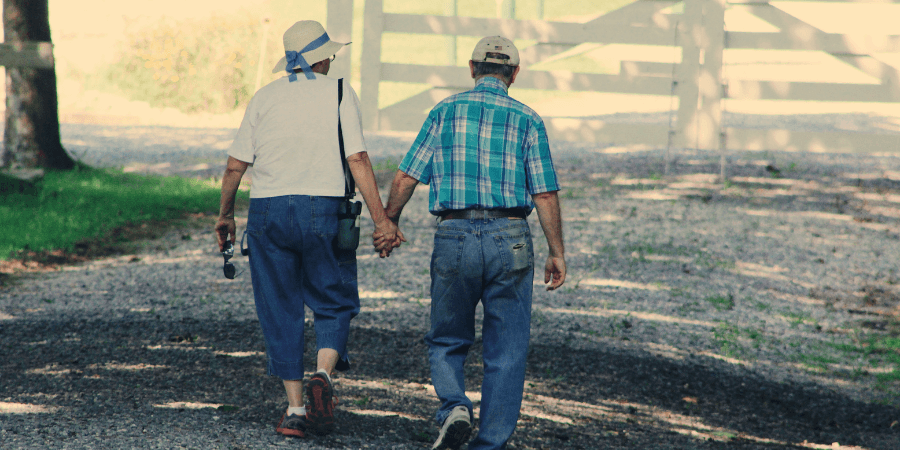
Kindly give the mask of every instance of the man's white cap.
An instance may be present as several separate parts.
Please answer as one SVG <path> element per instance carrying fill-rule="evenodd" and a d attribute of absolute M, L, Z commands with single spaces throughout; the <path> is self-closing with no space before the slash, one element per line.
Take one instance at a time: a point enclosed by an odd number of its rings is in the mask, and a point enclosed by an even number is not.
<path fill-rule="evenodd" d="M 520 61 L 518 51 L 512 41 L 500 36 L 490 36 L 481 39 L 476 45 L 471 58 L 473 62 L 486 62 L 514 66 L 518 66 Z M 508 59 L 504 59 L 488 57 L 488 53 L 495 53 L 508 56 Z"/>
<path fill-rule="evenodd" d="M 340 43 L 331 41 L 322 25 L 318 21 L 307 20 L 296 22 L 283 34 L 284 52 L 299 52 L 307 63 L 311 65 L 328 58 L 349 43 Z M 276 73 L 288 71 L 301 67 L 301 64 L 293 64 L 292 67 L 287 67 L 287 56 L 281 58 L 271 72 Z M 304 51 L 307 47 L 311 47 Z"/>

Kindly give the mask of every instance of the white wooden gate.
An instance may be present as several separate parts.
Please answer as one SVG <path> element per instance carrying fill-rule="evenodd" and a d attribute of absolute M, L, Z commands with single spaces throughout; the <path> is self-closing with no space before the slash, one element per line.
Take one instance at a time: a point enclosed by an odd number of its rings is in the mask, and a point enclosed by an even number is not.
<path fill-rule="evenodd" d="M 386 63 L 382 61 L 382 34 L 388 32 L 482 37 L 497 34 L 513 39 L 527 39 L 569 48 L 583 43 L 655 45 L 680 49 L 680 59 L 666 65 L 624 60 L 618 74 L 605 74 L 531 70 L 527 67 L 541 60 L 526 61 L 514 87 L 566 91 L 589 91 L 674 96 L 679 104 L 670 123 L 623 124 L 588 118 L 544 118 L 549 132 L 556 139 L 602 142 L 620 145 L 639 144 L 660 148 L 671 146 L 711 150 L 740 149 L 822 151 L 900 151 L 900 135 L 839 132 L 807 132 L 782 129 L 723 128 L 721 119 L 725 99 L 878 102 L 900 102 L 900 77 L 896 68 L 871 56 L 880 52 L 900 52 L 900 36 L 843 35 L 826 33 L 768 3 L 755 0 L 686 0 L 680 12 L 675 1 L 640 0 L 585 23 L 400 14 L 384 13 L 382 0 L 366 0 L 365 6 L 360 94 L 365 129 L 417 131 L 428 109 L 447 96 L 473 87 L 467 67 Z M 723 61 L 728 49 L 813 50 L 825 52 L 882 81 L 878 84 L 825 83 L 801 81 L 728 81 L 738 73 L 733 69 L 723 78 Z M 425 83 L 433 88 L 382 110 L 378 108 L 379 84 L 385 81 Z M 728 31 L 725 16 L 729 8 L 749 13 L 773 25 L 777 31 L 761 32 Z M 330 0 L 347 3 L 353 0 Z"/>
<path fill-rule="evenodd" d="M 900 79 L 897 68 L 880 61 L 874 54 L 900 51 L 900 35 L 872 35 L 868 34 L 848 35 L 827 33 L 789 14 L 771 3 L 760 3 L 749 0 L 730 0 L 731 8 L 748 12 L 772 24 L 780 31 L 767 33 L 725 32 L 725 40 L 728 49 L 765 49 L 822 51 L 880 81 L 876 84 L 827 83 L 799 81 L 725 81 L 727 97 L 731 99 L 774 100 L 789 100 L 813 102 L 843 102 L 892 103 L 900 106 Z M 881 152 L 900 151 L 900 135 L 884 134 L 841 132 L 808 132 L 779 129 L 762 130 L 725 128 L 727 147 L 735 149 L 771 149 L 855 152 Z M 708 0 L 708 7 L 718 10 L 725 6 Z M 836 3 L 871 3 L 871 1 L 852 1 Z M 865 20 L 851 15 L 844 20 Z"/>

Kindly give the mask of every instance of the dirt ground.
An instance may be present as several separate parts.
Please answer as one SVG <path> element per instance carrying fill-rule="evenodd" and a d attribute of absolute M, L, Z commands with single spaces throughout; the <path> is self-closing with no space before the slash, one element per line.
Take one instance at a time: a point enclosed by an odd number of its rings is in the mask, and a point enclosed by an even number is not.
<path fill-rule="evenodd" d="M 900 347 L 900 296 L 896 287 L 900 234 L 900 160 L 883 156 L 746 153 L 729 157 L 729 182 L 720 184 L 717 155 L 677 153 L 667 175 L 658 152 L 566 154 L 558 158 L 569 274 L 565 288 L 549 293 L 540 288 L 540 269 L 547 253 L 538 222 L 530 217 L 536 245 L 536 278 L 531 347 L 522 415 L 510 449 L 756 449 L 793 448 L 900 449 Z M 245 261 L 238 258 L 239 279 L 225 282 L 211 239 L 212 216 L 119 231 L 132 244 L 112 248 L 100 242 L 84 243 L 74 254 L 32 255 L 33 262 L 7 263 L 0 296 L 0 448 L 120 448 L 429 448 L 437 434 L 424 335 L 429 321 L 428 269 L 434 221 L 426 212 L 427 191 L 418 190 L 400 222 L 410 242 L 387 261 L 376 258 L 363 244 L 359 251 L 359 280 L 363 308 L 351 331 L 353 370 L 337 376 L 339 430 L 327 437 L 288 441 L 271 431 L 285 403 L 279 382 L 264 375 L 265 359 Z M 479 339 L 467 360 L 467 389 L 477 406 L 482 348 Z M 309 350 L 314 336 L 307 326 Z"/>

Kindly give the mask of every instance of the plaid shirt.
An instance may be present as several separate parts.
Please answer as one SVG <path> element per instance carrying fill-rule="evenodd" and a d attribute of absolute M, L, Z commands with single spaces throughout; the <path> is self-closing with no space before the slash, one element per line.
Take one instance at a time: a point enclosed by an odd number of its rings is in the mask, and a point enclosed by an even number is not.
<path fill-rule="evenodd" d="M 529 212 L 535 207 L 530 195 L 560 190 L 551 157 L 546 131 L 541 117 L 528 107 L 508 96 L 506 84 L 493 77 L 482 77 L 473 89 L 447 98 L 435 106 L 429 114 L 411 148 L 399 166 L 400 170 L 425 184 L 430 184 L 429 211 L 436 216 L 447 210 L 521 208 Z"/>

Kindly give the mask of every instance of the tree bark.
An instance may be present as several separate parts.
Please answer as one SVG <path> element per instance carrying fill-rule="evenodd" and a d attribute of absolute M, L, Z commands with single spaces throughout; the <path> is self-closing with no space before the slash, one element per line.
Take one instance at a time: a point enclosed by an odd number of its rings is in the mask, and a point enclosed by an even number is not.
<path fill-rule="evenodd" d="M 76 164 L 62 146 L 59 129 L 57 86 L 55 69 L 42 69 L 26 67 L 6 67 L 6 105 L 3 153 L 0 157 L 0 167 L 13 169 L 26 168 L 71 169 Z M 48 8 L 48 0 L 3 0 L 4 42 L 10 45 L 30 41 L 51 42 Z"/>

